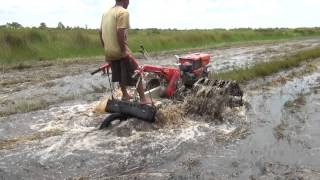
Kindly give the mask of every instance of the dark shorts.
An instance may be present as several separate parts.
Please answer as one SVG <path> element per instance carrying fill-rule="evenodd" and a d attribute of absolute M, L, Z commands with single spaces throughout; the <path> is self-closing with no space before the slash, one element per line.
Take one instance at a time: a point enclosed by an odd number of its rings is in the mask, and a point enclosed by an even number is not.
<path fill-rule="evenodd" d="M 134 71 L 139 67 L 137 67 L 133 64 L 132 64 L 130 60 L 126 58 L 126 59 L 115 60 L 111 62 L 112 78 L 112 82 L 118 82 L 123 85 L 126 86 L 135 86 L 136 82 L 137 82 L 135 78 L 134 80 L 132 77 L 134 73 Z"/>

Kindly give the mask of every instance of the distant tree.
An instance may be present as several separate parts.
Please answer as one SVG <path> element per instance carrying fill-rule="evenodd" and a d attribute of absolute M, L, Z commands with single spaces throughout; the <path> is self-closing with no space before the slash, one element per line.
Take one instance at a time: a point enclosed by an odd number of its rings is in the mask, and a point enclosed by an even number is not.
<path fill-rule="evenodd" d="M 78 26 L 74 26 L 73 29 L 82 29 Z"/>
<path fill-rule="evenodd" d="M 60 29 L 65 29 L 65 27 L 62 22 L 59 22 L 57 28 Z"/>
<path fill-rule="evenodd" d="M 8 28 L 19 29 L 17 28 L 22 28 L 24 27 L 20 24 L 16 22 L 11 22 L 13 23 L 7 23 L 6 27 L 7 26 Z"/>
<path fill-rule="evenodd" d="M 47 25 L 43 22 L 41 23 L 40 24 L 39 28 L 42 29 L 46 29 L 47 27 Z"/>

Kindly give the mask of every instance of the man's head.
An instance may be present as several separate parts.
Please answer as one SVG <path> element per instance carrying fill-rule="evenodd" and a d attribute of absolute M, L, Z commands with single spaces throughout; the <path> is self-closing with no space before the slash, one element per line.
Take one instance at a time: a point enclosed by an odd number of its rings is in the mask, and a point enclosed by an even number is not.
<path fill-rule="evenodd" d="M 116 0 L 116 4 L 118 5 L 122 5 L 126 10 L 129 4 L 129 0 Z"/>

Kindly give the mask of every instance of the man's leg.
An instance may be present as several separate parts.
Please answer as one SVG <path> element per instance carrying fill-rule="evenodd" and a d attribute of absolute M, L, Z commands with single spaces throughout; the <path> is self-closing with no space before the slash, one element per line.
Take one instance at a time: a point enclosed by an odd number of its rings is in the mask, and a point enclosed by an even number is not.
<path fill-rule="evenodd" d="M 126 87 L 126 86 L 122 81 L 122 73 L 121 64 L 121 60 L 114 60 L 116 61 L 111 61 L 112 78 L 112 82 L 119 82 L 120 88 L 122 92 L 122 99 L 130 99 L 131 97 L 128 93 Z"/>
<path fill-rule="evenodd" d="M 143 85 L 141 80 L 140 83 L 138 85 L 137 90 L 139 94 L 140 100 L 141 103 L 144 104 L 150 104 L 152 103 L 151 99 L 147 98 L 144 93 L 144 90 Z"/>
<path fill-rule="evenodd" d="M 138 85 L 137 91 L 138 91 L 140 99 L 140 102 L 144 104 L 150 104 L 152 103 L 150 98 L 147 98 L 144 93 L 144 90 L 142 82 L 141 81 Z M 127 89 L 125 85 L 120 84 L 120 86 L 122 93 L 122 99 L 127 100 L 131 99 L 132 97 L 127 91 Z"/>
<path fill-rule="evenodd" d="M 121 90 L 123 94 L 123 98 L 131 98 L 131 97 L 128 93 L 126 87 L 128 85 L 132 85 L 134 86 L 136 82 L 135 81 L 132 77 L 133 73 L 134 75 L 134 71 L 137 67 L 137 64 L 133 64 L 129 59 L 124 59 L 120 61 L 121 63 L 121 79 L 120 84 Z M 138 85 L 137 90 L 139 94 L 140 98 L 140 102 L 144 104 L 148 104 L 152 102 L 151 101 L 150 99 L 145 97 L 144 92 L 144 90 L 142 82 L 140 80 L 140 82 Z"/>
<path fill-rule="evenodd" d="M 126 86 L 120 83 L 119 83 L 121 91 L 122 91 L 122 99 L 124 100 L 128 100 L 132 98 L 131 94 L 130 96 L 127 90 Z"/>

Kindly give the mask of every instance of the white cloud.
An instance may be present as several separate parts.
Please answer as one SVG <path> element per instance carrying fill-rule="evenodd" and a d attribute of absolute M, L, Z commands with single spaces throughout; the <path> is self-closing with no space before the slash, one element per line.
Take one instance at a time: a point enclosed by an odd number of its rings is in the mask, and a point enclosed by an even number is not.
<path fill-rule="evenodd" d="M 102 0 L 49 0 L 45 1 L 35 0 L 0 0 L 1 7 L 0 8 L 0 24 L 3 24 L 7 22 L 16 21 L 28 26 L 38 26 L 42 22 L 46 22 L 49 26 L 56 27 L 59 21 L 62 21 L 65 25 L 76 26 L 80 26 L 84 27 L 86 24 L 92 27 L 97 27 L 100 23 L 101 12 L 105 9 L 105 6 L 111 6 L 114 1 L 106 2 Z"/>
<path fill-rule="evenodd" d="M 131 20 L 131 26 L 134 28 L 178 28 L 182 29 L 199 28 L 226 28 L 249 27 L 290 27 L 313 26 L 320 26 L 317 19 L 320 19 L 320 14 L 318 10 L 320 6 L 320 1 L 316 0 L 220 0 L 131 0 L 129 9 Z M 66 25 L 83 27 L 87 24 L 90 28 L 95 28 L 99 27 L 101 17 L 102 13 L 105 8 L 114 4 L 114 0 L 48 0 L 44 1 L 36 0 L 0 0 L 0 24 L 4 24 L 8 22 L 16 21 L 28 26 L 38 26 L 41 22 L 45 22 L 50 26 L 55 27 L 60 20 Z"/>

